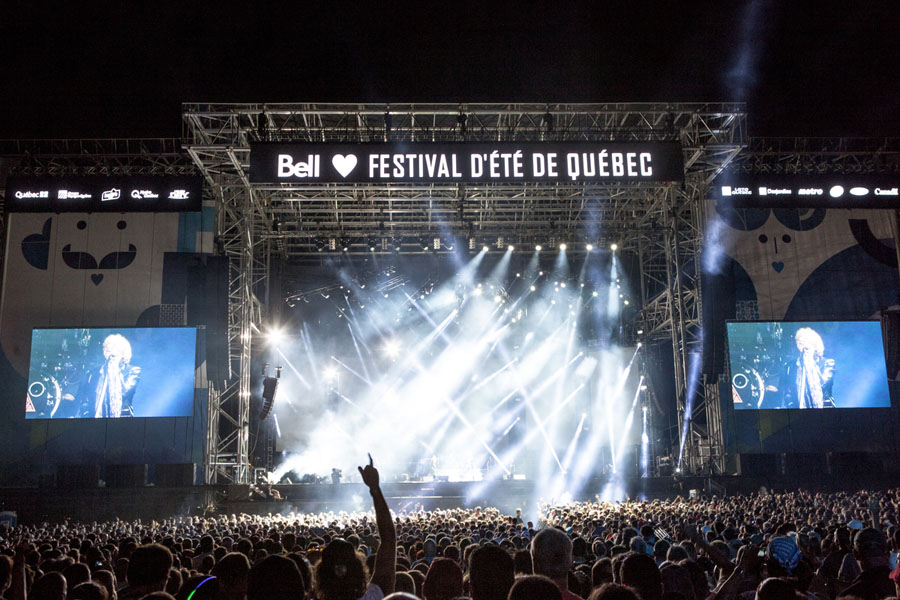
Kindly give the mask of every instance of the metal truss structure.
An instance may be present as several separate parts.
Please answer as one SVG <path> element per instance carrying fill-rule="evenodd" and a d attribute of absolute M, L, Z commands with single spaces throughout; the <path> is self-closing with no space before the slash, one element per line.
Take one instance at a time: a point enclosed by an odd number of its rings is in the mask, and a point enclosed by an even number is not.
<path fill-rule="evenodd" d="M 247 482 L 247 433 L 252 335 L 262 330 L 268 304 L 268 274 L 274 257 L 294 263 L 319 263 L 322 252 L 394 252 L 421 252 L 437 238 L 443 249 L 450 238 L 466 240 L 474 248 L 502 237 L 508 242 L 525 243 L 556 238 L 572 245 L 617 243 L 623 252 L 635 253 L 640 261 L 642 310 L 630 330 L 650 349 L 659 344 L 672 344 L 680 422 L 685 422 L 685 470 L 699 470 L 712 456 L 722 470 L 724 455 L 716 385 L 698 386 L 688 395 L 690 357 L 699 353 L 700 301 L 699 258 L 703 243 L 705 187 L 747 144 L 744 104 L 616 104 L 184 104 L 183 113 L 187 136 L 186 149 L 212 189 L 218 205 L 217 244 L 231 260 L 229 332 L 234 380 L 221 394 L 221 405 L 232 405 L 229 429 L 219 424 L 215 474 L 236 482 Z M 605 185 L 548 183 L 496 184 L 249 184 L 250 142 L 275 140 L 317 142 L 426 141 L 625 141 L 678 140 L 684 151 L 685 179 L 682 183 Z"/>

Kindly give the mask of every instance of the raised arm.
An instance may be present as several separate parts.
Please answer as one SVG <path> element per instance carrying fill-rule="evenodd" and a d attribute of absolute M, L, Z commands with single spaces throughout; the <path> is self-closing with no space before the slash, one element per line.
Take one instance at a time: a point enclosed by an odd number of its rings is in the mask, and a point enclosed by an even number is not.
<path fill-rule="evenodd" d="M 396 532 L 387 503 L 379 486 L 379 474 L 373 463 L 372 455 L 369 455 L 369 463 L 365 468 L 359 467 L 359 471 L 372 496 L 380 542 L 376 555 L 373 572 L 370 581 L 380 587 L 385 596 L 393 592 L 394 588 L 396 564 Z"/>
<path fill-rule="evenodd" d="M 710 559 L 722 572 L 726 576 L 730 575 L 735 568 L 735 565 L 731 563 L 728 559 L 719 553 L 715 548 L 710 545 L 702 534 L 698 532 L 695 525 L 688 523 L 683 526 L 684 535 L 694 544 L 704 550 Z"/>
<path fill-rule="evenodd" d="M 26 600 L 27 596 L 26 589 L 25 557 L 27 546 L 24 542 L 20 542 L 16 548 L 13 564 L 13 570 L 11 576 L 11 586 L 8 591 L 6 597 L 10 600 Z"/>

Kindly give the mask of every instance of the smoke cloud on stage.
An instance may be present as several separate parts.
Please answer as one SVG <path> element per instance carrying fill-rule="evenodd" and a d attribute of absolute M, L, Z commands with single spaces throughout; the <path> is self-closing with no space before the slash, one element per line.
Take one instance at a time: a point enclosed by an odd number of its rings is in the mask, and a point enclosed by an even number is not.
<path fill-rule="evenodd" d="M 371 451 L 386 482 L 439 478 L 476 482 L 472 494 L 481 494 L 498 478 L 536 479 L 546 500 L 579 491 L 590 477 L 634 470 L 641 436 L 637 348 L 621 345 L 621 319 L 629 307 L 629 291 L 614 251 L 597 249 L 569 257 L 563 244 L 553 250 L 514 252 L 511 246 L 492 252 L 408 255 L 371 253 L 366 257 L 338 254 L 324 258 L 320 266 L 287 273 L 283 282 L 288 299 L 280 320 L 262 332 L 257 360 L 284 366 L 273 413 L 277 429 L 275 482 L 287 477 L 294 482 L 329 476 L 334 468 L 342 470 L 344 482 L 358 480 L 356 465 Z"/>

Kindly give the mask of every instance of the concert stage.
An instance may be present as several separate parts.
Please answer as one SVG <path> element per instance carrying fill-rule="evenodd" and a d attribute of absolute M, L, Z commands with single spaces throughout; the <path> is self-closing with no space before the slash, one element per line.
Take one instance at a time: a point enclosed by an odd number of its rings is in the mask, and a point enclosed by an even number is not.
<path fill-rule="evenodd" d="M 361 482 L 340 484 L 294 484 L 273 486 L 284 498 L 279 501 L 260 498 L 251 499 L 249 485 L 218 485 L 171 487 L 144 486 L 136 487 L 94 487 L 79 489 L 64 489 L 56 487 L 0 488 L 0 510 L 16 511 L 21 523 L 34 523 L 44 521 L 84 521 L 122 519 L 160 520 L 176 516 L 203 515 L 211 507 L 219 514 L 265 514 L 272 513 L 371 510 L 371 500 L 367 490 Z M 758 492 L 763 488 L 773 492 L 798 489 L 827 490 L 894 487 L 900 479 L 897 474 L 883 472 L 827 473 L 816 472 L 788 475 L 775 472 L 753 476 L 673 477 L 630 478 L 616 481 L 597 478 L 589 481 L 583 494 L 571 497 L 574 501 L 595 500 L 595 495 L 616 494 L 617 498 L 647 499 L 699 495 L 745 494 Z M 483 482 L 437 482 L 383 483 L 382 488 L 392 511 L 411 510 L 418 505 L 427 510 L 482 506 L 492 506 L 511 513 L 518 507 L 533 515 L 536 501 L 560 501 L 542 494 L 539 482 L 527 480 L 496 480 L 486 487 Z"/>

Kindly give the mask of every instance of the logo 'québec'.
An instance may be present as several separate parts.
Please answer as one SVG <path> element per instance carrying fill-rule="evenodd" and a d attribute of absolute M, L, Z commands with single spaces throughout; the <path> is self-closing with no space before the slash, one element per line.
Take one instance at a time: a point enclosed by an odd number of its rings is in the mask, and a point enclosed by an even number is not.
<path fill-rule="evenodd" d="M 278 154 L 278 164 L 277 177 L 282 178 L 294 177 L 299 178 L 320 177 L 320 155 L 309 154 L 306 161 L 299 161 L 294 163 L 292 155 L 286 154 Z"/>

